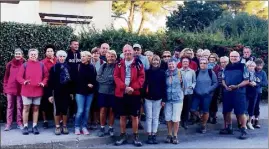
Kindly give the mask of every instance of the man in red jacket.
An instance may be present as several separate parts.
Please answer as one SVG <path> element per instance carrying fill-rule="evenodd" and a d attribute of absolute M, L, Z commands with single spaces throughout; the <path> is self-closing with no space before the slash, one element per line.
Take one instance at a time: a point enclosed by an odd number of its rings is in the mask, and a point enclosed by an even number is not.
<path fill-rule="evenodd" d="M 29 58 L 28 61 L 21 66 L 17 75 L 17 80 L 22 86 L 21 93 L 23 101 L 23 121 L 24 127 L 22 131 L 23 135 L 27 135 L 29 134 L 28 129 L 28 123 L 29 111 L 32 104 L 33 104 L 33 127 L 32 132 L 35 134 L 39 134 L 37 127 L 38 118 L 40 101 L 41 101 L 41 97 L 43 96 L 43 89 L 44 87 L 47 83 L 48 77 L 48 73 L 47 69 L 42 62 L 37 61 L 38 55 L 38 50 L 36 49 L 30 49 L 28 53 Z"/>
<path fill-rule="evenodd" d="M 116 86 L 115 91 L 117 111 L 120 116 L 120 129 L 121 133 L 120 138 L 118 141 L 116 141 L 115 145 L 121 145 L 127 142 L 126 127 L 126 116 L 127 116 L 131 115 L 132 119 L 132 123 L 134 136 L 134 140 L 133 142 L 135 146 L 142 146 L 142 141 L 141 143 L 138 139 L 138 124 L 139 122 L 138 117 L 140 113 L 141 100 L 140 95 L 140 90 L 142 87 L 145 80 L 145 74 L 143 64 L 138 59 L 134 58 L 134 51 L 131 45 L 126 44 L 123 48 L 124 58 L 117 64 L 115 69 L 114 72 L 114 78 Z"/>

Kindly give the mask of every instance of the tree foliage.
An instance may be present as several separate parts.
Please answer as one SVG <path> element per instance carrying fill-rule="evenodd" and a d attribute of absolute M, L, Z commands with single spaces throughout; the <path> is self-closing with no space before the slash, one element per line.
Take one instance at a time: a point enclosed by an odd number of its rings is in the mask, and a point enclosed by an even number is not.
<path fill-rule="evenodd" d="M 180 5 L 178 6 L 178 10 L 174 11 L 170 16 L 167 17 L 166 27 L 167 26 L 169 30 L 174 29 L 178 29 L 180 28 L 187 31 L 202 31 L 205 27 L 209 26 L 211 22 L 218 18 L 222 13 L 224 9 L 220 7 L 220 5 L 216 3 L 212 2 L 204 2 L 191 1 L 187 2 L 184 2 L 184 6 Z"/>
<path fill-rule="evenodd" d="M 128 26 L 128 31 L 131 32 L 135 32 L 134 29 L 134 24 L 135 22 L 134 17 L 136 13 L 137 13 L 141 15 L 141 20 L 139 20 L 139 26 L 137 32 L 139 35 L 143 31 L 144 23 L 150 19 L 152 17 L 160 16 L 161 15 L 165 14 L 170 10 L 167 10 L 167 7 L 172 7 L 175 3 L 171 1 L 167 1 L 161 0 L 163 1 L 113 1 L 112 8 L 114 15 L 114 17 L 124 19 L 126 22 Z M 128 18 L 124 17 L 124 15 L 128 15 Z"/>

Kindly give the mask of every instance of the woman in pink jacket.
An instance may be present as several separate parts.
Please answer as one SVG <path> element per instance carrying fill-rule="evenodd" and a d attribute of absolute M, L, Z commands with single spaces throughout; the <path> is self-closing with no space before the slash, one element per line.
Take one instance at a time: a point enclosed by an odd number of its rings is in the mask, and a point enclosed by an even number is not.
<path fill-rule="evenodd" d="M 7 63 L 6 68 L 3 85 L 4 85 L 4 93 L 6 94 L 7 98 L 7 114 L 6 116 L 7 122 L 6 126 L 4 130 L 7 131 L 8 131 L 11 129 L 11 125 L 13 121 L 13 119 L 14 105 L 17 104 L 17 127 L 21 129 L 23 128 L 22 121 L 22 99 L 20 93 L 21 89 L 21 85 L 17 82 L 16 77 L 17 74 L 20 68 L 24 61 L 23 56 L 23 51 L 20 49 L 15 49 L 15 55 L 13 59 L 11 61 Z"/>
<path fill-rule="evenodd" d="M 42 62 L 38 61 L 38 50 L 36 49 L 30 49 L 28 52 L 29 59 L 20 68 L 17 76 L 17 80 L 22 86 L 21 92 L 23 103 L 23 121 L 24 127 L 22 130 L 23 135 L 27 135 L 29 134 L 28 129 L 28 123 L 29 111 L 32 104 L 33 104 L 33 125 L 32 132 L 35 134 L 39 134 L 37 127 L 38 118 L 40 101 L 41 101 L 41 97 L 43 96 L 43 89 L 44 87 L 47 83 L 48 77 L 48 73 L 47 69 Z"/>

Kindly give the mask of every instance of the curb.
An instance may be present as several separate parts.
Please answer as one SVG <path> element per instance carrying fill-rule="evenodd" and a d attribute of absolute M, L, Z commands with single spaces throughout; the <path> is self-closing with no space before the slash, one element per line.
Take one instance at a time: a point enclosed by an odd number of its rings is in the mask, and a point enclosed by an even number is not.
<path fill-rule="evenodd" d="M 99 145 L 111 144 L 115 142 L 115 141 L 118 137 L 112 137 L 107 136 L 103 137 L 93 137 L 86 139 L 78 140 L 80 139 L 68 141 L 51 141 L 50 143 L 46 143 L 30 144 L 19 145 L 1 146 L 1 148 L 5 149 L 18 148 L 16 149 L 23 148 L 28 148 L 26 149 L 33 148 L 40 149 L 40 148 L 44 149 L 45 148 L 53 149 L 74 148 L 90 148 Z M 197 129 L 200 127 L 196 124 L 188 126 L 190 128 L 186 130 L 180 127 L 179 131 L 179 135 L 188 135 L 195 134 Z M 218 124 L 208 124 L 207 127 L 208 131 L 213 130 L 218 130 L 222 128 L 223 128 L 223 123 L 216 123 Z M 161 136 L 166 136 L 167 132 L 167 129 L 165 125 L 160 125 L 159 129 L 158 130 L 158 135 Z M 148 135 L 144 132 L 146 131 L 140 131 L 139 136 L 142 140 L 146 140 L 147 136 Z M 268 127 L 268 119 L 260 119 L 260 124 L 263 125 L 267 125 Z M 131 129 L 127 129 L 128 137 L 129 139 L 128 141 L 129 143 L 132 137 L 132 131 Z M 233 122 L 233 128 L 237 129 L 237 125 L 236 122 Z M 220 122 L 224 121 L 221 119 L 219 119 L 219 122 Z M 116 136 L 120 135 L 116 133 L 115 133 Z"/>

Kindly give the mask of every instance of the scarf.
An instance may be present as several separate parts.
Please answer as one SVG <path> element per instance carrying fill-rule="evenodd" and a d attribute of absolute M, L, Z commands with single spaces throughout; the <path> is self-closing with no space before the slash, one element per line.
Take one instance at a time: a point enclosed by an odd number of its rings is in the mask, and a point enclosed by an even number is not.
<path fill-rule="evenodd" d="M 67 68 L 67 64 L 63 63 L 59 63 L 60 65 L 60 82 L 61 84 L 65 84 L 69 82 L 71 80 L 69 72 Z"/>

